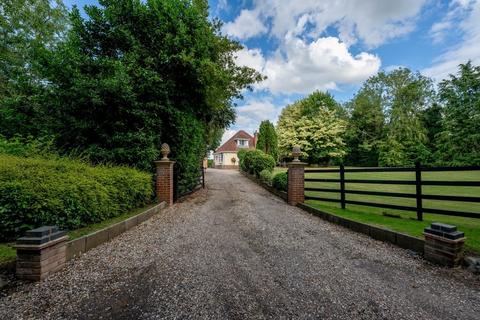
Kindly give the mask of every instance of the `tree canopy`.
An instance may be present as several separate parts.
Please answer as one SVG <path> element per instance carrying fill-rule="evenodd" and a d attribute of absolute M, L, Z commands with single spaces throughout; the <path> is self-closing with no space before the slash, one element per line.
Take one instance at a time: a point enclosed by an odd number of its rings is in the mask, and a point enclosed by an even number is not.
<path fill-rule="evenodd" d="M 334 100 L 333 96 L 327 93 L 317 91 L 307 97 L 288 106 L 283 109 L 278 122 L 277 127 L 279 142 L 280 157 L 290 157 L 293 146 L 298 145 L 302 149 L 303 158 L 311 163 L 328 163 L 330 160 L 342 158 L 345 154 L 345 143 L 343 137 L 346 125 L 346 121 L 342 117 L 343 112 L 341 106 Z"/>
<path fill-rule="evenodd" d="M 187 171 L 196 176 L 198 166 L 208 147 L 218 144 L 220 133 L 235 120 L 234 99 L 241 98 L 241 92 L 263 77 L 252 68 L 236 66 L 233 55 L 243 47 L 220 33 L 221 23 L 208 17 L 208 4 L 206 0 L 99 0 L 99 6 L 85 6 L 85 18 L 75 6 L 67 19 L 62 20 L 65 9 L 59 0 L 54 5 L 50 0 L 19 1 L 28 5 L 26 9 L 15 1 L 8 1 L 2 28 L 16 17 L 15 8 L 57 17 L 49 26 L 40 26 L 33 13 L 18 15 L 19 25 L 33 29 L 32 34 L 41 34 L 39 41 L 42 55 L 25 55 L 29 62 L 19 62 L 18 66 L 36 66 L 34 78 L 29 70 L 19 68 L 20 76 L 36 82 L 36 87 L 21 87 L 16 94 L 26 99 L 13 98 L 4 93 L 0 96 L 0 122 L 3 126 L 0 133 L 8 137 L 20 134 L 27 136 L 50 135 L 54 137 L 57 147 L 64 152 L 81 154 L 94 162 L 109 162 L 134 166 L 143 169 L 151 169 L 153 160 L 158 157 L 161 142 L 170 143 L 172 151 L 171 156 L 177 160 L 180 180 L 195 180 L 185 177 Z M 28 46 L 34 37 L 29 34 L 2 51 L 5 55 Z M 15 79 L 11 73 L 3 72 L 2 89 Z M 28 121 L 36 126 L 27 126 Z"/>
<path fill-rule="evenodd" d="M 260 125 L 258 135 L 258 140 L 256 145 L 256 149 L 262 150 L 263 152 L 272 156 L 276 161 L 278 158 L 278 143 L 277 134 L 274 125 L 268 120 L 263 120 Z"/>
<path fill-rule="evenodd" d="M 439 92 L 441 101 L 444 106 L 443 131 L 439 134 L 437 155 L 445 164 L 462 165 L 480 165 L 480 66 L 474 66 L 470 61 L 465 64 L 460 64 L 458 75 L 450 75 L 449 78 L 442 81 L 439 86 Z"/>
<path fill-rule="evenodd" d="M 347 157 L 347 163 L 359 165 L 378 165 L 395 166 L 410 165 L 419 160 L 424 162 L 428 161 L 431 153 L 428 147 L 428 134 L 423 121 L 426 110 L 432 107 L 436 100 L 436 94 L 434 90 L 432 80 L 418 73 L 414 73 L 404 67 L 387 73 L 381 72 L 367 80 L 357 94 L 347 105 L 351 112 L 346 137 L 350 153 Z"/>

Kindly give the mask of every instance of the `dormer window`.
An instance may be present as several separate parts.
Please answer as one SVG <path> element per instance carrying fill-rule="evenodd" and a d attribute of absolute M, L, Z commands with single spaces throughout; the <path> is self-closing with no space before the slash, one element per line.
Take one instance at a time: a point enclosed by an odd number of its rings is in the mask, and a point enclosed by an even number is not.
<path fill-rule="evenodd" d="M 246 139 L 237 139 L 236 142 L 237 142 L 237 146 L 240 148 L 248 148 L 249 146 L 248 142 L 250 142 Z"/>

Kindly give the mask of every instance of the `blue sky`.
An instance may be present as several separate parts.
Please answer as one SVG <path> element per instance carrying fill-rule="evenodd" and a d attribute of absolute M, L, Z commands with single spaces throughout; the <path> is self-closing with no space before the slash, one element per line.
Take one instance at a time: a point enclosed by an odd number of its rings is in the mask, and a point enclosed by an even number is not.
<path fill-rule="evenodd" d="M 476 64 L 480 64 L 480 0 L 403 0 L 397 1 L 375 0 L 209 0 L 211 17 L 217 17 L 224 21 L 223 32 L 243 44 L 245 48 L 237 54 L 237 63 L 255 68 L 269 78 L 256 86 L 254 92 L 246 92 L 243 101 L 237 101 L 237 122 L 224 134 L 224 140 L 241 128 L 253 133 L 262 120 L 272 120 L 275 124 L 282 108 L 287 105 L 315 90 L 328 90 L 340 102 L 348 101 L 359 88 L 364 80 L 382 70 L 388 71 L 401 66 L 417 71 L 438 81 L 455 72 L 457 65 L 470 59 Z M 67 0 L 66 5 L 76 4 L 81 7 L 86 4 L 96 3 L 96 0 Z"/>

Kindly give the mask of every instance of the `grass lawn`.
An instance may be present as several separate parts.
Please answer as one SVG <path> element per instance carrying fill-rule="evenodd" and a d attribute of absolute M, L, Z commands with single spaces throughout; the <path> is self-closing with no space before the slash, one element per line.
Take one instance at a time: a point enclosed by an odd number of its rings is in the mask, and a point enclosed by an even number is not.
<path fill-rule="evenodd" d="M 75 239 L 102 229 L 121 221 L 125 220 L 142 212 L 158 204 L 153 204 L 148 206 L 136 209 L 116 217 L 94 224 L 75 230 L 69 231 L 68 234 L 70 240 Z M 16 251 L 13 247 L 14 243 L 0 243 L 0 265 L 7 263 L 15 259 L 16 255 Z"/>
<path fill-rule="evenodd" d="M 466 234 L 467 238 L 466 246 L 468 251 L 480 253 L 480 203 L 473 203 L 435 200 L 423 200 L 423 207 L 479 213 L 479 219 L 424 213 L 424 222 L 416 221 L 416 213 L 412 212 L 347 204 L 347 210 L 341 210 L 339 204 L 327 202 L 308 200 L 306 203 L 322 210 L 354 220 L 384 227 L 415 236 L 421 237 L 424 228 L 433 222 L 442 222 L 455 225 Z M 422 172 L 422 180 L 473 181 L 480 181 L 480 171 L 458 172 Z M 350 173 L 346 172 L 345 179 L 409 180 L 415 180 L 414 172 L 388 172 Z M 421 191 L 425 194 L 476 196 L 480 196 L 480 187 L 423 186 Z M 415 186 L 405 185 L 352 184 L 346 183 L 346 190 L 360 190 L 410 193 L 415 194 Z M 415 199 L 346 194 L 346 200 L 352 200 L 373 202 L 416 207 Z M 340 189 L 339 183 L 307 182 L 305 186 L 310 187 Z M 324 178 L 339 179 L 339 173 L 306 173 L 306 177 L 315 178 Z M 340 194 L 323 192 L 307 191 L 307 195 L 316 196 L 327 198 L 339 199 Z M 384 216 L 384 213 L 398 215 L 400 218 Z"/>
<path fill-rule="evenodd" d="M 273 175 L 274 175 L 281 172 L 286 172 L 287 170 L 287 168 L 281 167 L 275 167 L 273 171 Z"/>
<path fill-rule="evenodd" d="M 5 263 L 7 263 L 15 259 L 16 254 L 16 250 L 13 247 L 14 243 L 0 243 L 0 266 Z"/>

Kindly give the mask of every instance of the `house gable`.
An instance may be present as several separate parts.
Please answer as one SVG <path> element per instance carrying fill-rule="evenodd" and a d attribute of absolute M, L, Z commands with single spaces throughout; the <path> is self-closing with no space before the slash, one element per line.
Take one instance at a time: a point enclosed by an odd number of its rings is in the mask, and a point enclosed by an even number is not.
<path fill-rule="evenodd" d="M 240 149 L 254 149 L 256 144 L 255 138 L 243 130 L 241 130 L 234 134 L 234 135 L 215 151 L 215 153 L 222 153 L 231 152 L 236 153 Z"/>

